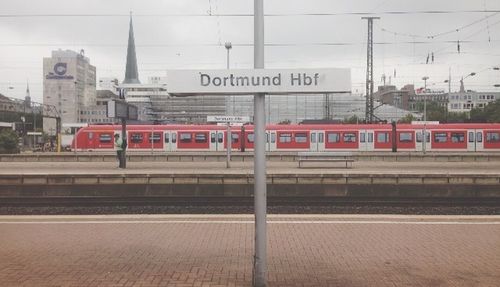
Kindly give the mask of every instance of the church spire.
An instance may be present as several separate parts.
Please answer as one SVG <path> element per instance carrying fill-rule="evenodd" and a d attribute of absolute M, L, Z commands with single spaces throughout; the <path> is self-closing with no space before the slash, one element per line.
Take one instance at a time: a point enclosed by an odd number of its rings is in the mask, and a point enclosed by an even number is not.
<path fill-rule="evenodd" d="M 29 87 L 29 83 L 27 80 L 27 86 L 25 99 L 24 104 L 27 107 L 31 107 L 31 100 Z"/>
<path fill-rule="evenodd" d="M 135 47 L 135 43 L 133 30 L 132 17 L 132 13 L 131 11 L 130 16 L 129 33 L 127 53 L 126 70 L 125 74 L 125 78 L 123 82 L 125 84 L 140 84 L 139 78 L 138 76 L 137 61 Z"/>

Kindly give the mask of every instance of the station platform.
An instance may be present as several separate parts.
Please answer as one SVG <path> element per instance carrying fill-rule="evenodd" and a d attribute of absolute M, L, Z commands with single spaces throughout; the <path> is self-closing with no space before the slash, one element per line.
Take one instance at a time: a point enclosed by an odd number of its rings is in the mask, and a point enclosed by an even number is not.
<path fill-rule="evenodd" d="M 114 215 L 110 216 L 0 216 L 0 286 L 198 286 L 251 286 L 254 228 L 253 215 Z M 268 215 L 268 286 L 497 286 L 500 281 L 500 216 L 402 216 L 380 215 Z"/>
<path fill-rule="evenodd" d="M 127 162 L 127 169 L 119 169 L 116 162 L 5 162 L 0 165 L 0 197 L 31 196 L 88 196 L 104 195 L 109 196 L 253 196 L 253 162 L 232 162 L 229 170 L 224 162 L 201 162 Z M 353 168 L 347 169 L 342 167 L 344 162 L 335 167 L 299 168 L 297 162 L 289 161 L 267 162 L 267 170 L 268 196 L 357 196 L 458 197 L 465 198 L 469 197 L 500 198 L 500 161 L 482 162 L 380 162 L 366 161 L 353 163 Z"/>

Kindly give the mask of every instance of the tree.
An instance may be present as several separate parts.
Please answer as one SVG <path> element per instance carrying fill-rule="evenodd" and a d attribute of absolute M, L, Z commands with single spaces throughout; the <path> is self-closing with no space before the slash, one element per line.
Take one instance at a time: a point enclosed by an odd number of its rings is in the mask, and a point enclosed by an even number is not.
<path fill-rule="evenodd" d="M 473 108 L 470 113 L 470 121 L 473 122 L 482 122 L 499 123 L 500 121 L 500 100 L 497 100 L 497 101 L 489 103 L 488 105 L 483 108 Z"/>
<path fill-rule="evenodd" d="M 397 122 L 401 123 L 411 123 L 411 122 L 416 120 L 416 119 L 413 115 L 409 113 L 410 114 L 407 114 Z"/>
<path fill-rule="evenodd" d="M 10 129 L 6 129 L 0 132 L 0 154 L 5 153 L 19 153 L 18 138 L 16 132 Z"/>
<path fill-rule="evenodd" d="M 344 121 L 343 122 L 347 124 L 359 124 L 357 123 L 361 122 L 359 118 L 358 119 L 357 115 L 352 115 L 351 117 L 344 119 Z"/>

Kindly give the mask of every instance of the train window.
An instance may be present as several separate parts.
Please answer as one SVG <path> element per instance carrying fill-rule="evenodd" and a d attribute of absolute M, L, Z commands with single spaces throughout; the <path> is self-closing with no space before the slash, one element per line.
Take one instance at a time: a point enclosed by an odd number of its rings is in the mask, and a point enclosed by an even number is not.
<path fill-rule="evenodd" d="M 307 134 L 305 133 L 296 133 L 295 136 L 295 142 L 300 143 L 306 143 L 307 141 Z"/>
<path fill-rule="evenodd" d="M 422 143 L 422 134 L 421 132 L 417 132 L 416 135 L 416 142 L 420 143 L 421 141 Z"/>
<path fill-rule="evenodd" d="M 451 142 L 454 143 L 458 143 L 465 142 L 465 133 L 453 133 L 452 131 L 451 136 Z"/>
<path fill-rule="evenodd" d="M 266 143 L 269 143 L 269 133 L 266 133 Z"/>
<path fill-rule="evenodd" d="M 151 143 L 151 137 L 153 141 L 153 143 L 159 143 L 161 140 L 161 134 L 159 133 L 153 133 L 153 134 L 152 136 L 150 132 L 149 135 L 149 143 Z"/>
<path fill-rule="evenodd" d="M 318 132 L 318 141 L 319 143 L 323 143 L 324 141 L 324 134 L 320 132 L 319 134 Z"/>
<path fill-rule="evenodd" d="M 355 143 L 356 141 L 356 134 L 354 133 L 344 133 L 343 136 L 343 141 L 346 142 L 350 142 Z"/>
<path fill-rule="evenodd" d="M 110 143 L 112 142 L 112 138 L 111 134 L 100 134 L 99 139 L 100 143 Z"/>
<path fill-rule="evenodd" d="M 271 143 L 275 143 L 276 141 L 276 135 L 277 134 L 273 133 L 271 135 Z"/>
<path fill-rule="evenodd" d="M 91 140 L 93 139 L 93 132 L 89 132 L 88 135 L 88 139 Z"/>
<path fill-rule="evenodd" d="M 179 137 L 180 142 L 187 143 L 191 142 L 192 137 L 191 133 L 181 133 L 180 132 Z"/>
<path fill-rule="evenodd" d="M 216 141 L 215 133 L 211 133 L 211 143 L 215 143 Z"/>
<path fill-rule="evenodd" d="M 292 141 L 292 137 L 291 133 L 281 133 L 279 136 L 279 142 L 284 143 L 290 143 Z"/>
<path fill-rule="evenodd" d="M 206 143 L 207 141 L 207 135 L 204 133 L 196 133 L 195 136 L 195 142 L 198 143 Z"/>
<path fill-rule="evenodd" d="M 486 135 L 486 141 L 489 142 L 500 142 L 500 133 L 498 132 L 487 132 Z"/>
<path fill-rule="evenodd" d="M 172 143 L 176 143 L 177 139 L 177 134 L 176 133 L 172 133 Z"/>
<path fill-rule="evenodd" d="M 477 132 L 476 135 L 476 141 L 478 142 L 482 142 L 482 133 L 481 132 Z"/>
<path fill-rule="evenodd" d="M 238 143 L 239 141 L 239 134 L 237 133 L 231 133 L 232 143 Z"/>
<path fill-rule="evenodd" d="M 338 133 L 328 133 L 327 135 L 327 139 L 328 143 L 336 143 L 340 142 L 340 134 Z"/>
<path fill-rule="evenodd" d="M 412 137 L 412 133 L 408 132 L 401 132 L 399 135 L 399 142 L 405 143 L 410 142 L 412 142 L 413 141 Z"/>
<path fill-rule="evenodd" d="M 316 143 L 316 133 L 311 133 L 311 143 Z"/>
<path fill-rule="evenodd" d="M 468 135 L 468 142 L 472 143 L 473 141 L 474 143 L 474 132 L 469 132 Z"/>
<path fill-rule="evenodd" d="M 389 133 L 383 132 L 377 134 L 377 142 L 380 143 L 388 143 L 389 141 Z"/>
<path fill-rule="evenodd" d="M 445 133 L 435 133 L 434 136 L 434 142 L 439 143 L 446 143 L 447 141 L 447 134 Z"/>
<path fill-rule="evenodd" d="M 130 135 L 130 139 L 131 143 L 142 143 L 143 141 L 143 135 L 140 133 L 133 133 Z"/>
<path fill-rule="evenodd" d="M 223 133 L 218 133 L 217 135 L 217 139 L 218 143 L 223 143 Z"/>
<path fill-rule="evenodd" d="M 252 133 L 248 133 L 247 136 L 247 142 L 249 143 L 253 143 L 254 141 L 254 134 Z"/>
<path fill-rule="evenodd" d="M 368 141 L 369 143 L 373 142 L 373 133 L 368 133 Z"/>
<path fill-rule="evenodd" d="M 169 134 L 170 133 L 165 133 L 164 137 L 164 141 L 165 143 L 169 143 L 169 137 L 170 139 Z"/>
<path fill-rule="evenodd" d="M 360 133 L 360 141 L 361 143 L 365 143 L 365 139 L 366 135 L 365 133 Z"/>

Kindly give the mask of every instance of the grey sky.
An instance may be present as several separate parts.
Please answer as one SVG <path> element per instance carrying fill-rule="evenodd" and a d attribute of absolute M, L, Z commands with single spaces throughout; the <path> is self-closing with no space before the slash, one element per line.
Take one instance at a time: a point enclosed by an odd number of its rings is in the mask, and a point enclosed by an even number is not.
<path fill-rule="evenodd" d="M 119 14 L 125 16 L 93 17 L 0 17 L 0 93 L 23 99 L 27 80 L 29 79 L 33 100 L 42 101 L 42 58 L 50 56 L 51 51 L 60 48 L 78 51 L 82 48 L 96 67 L 98 77 L 115 77 L 123 81 L 128 31 L 128 12 L 133 11 L 140 81 L 146 82 L 148 76 L 165 75 L 165 69 L 186 68 L 226 68 L 224 42 L 231 41 L 234 47 L 231 51 L 231 68 L 251 68 L 253 64 L 253 18 L 246 16 L 186 16 L 196 14 L 253 14 L 253 1 L 249 0 L 124 0 L 47 0 L 43 1 L 13 0 L 2 0 L 2 15 L 47 14 Z M 459 77 L 477 71 L 477 75 L 466 80 L 466 88 L 484 91 L 500 90 L 492 85 L 500 83 L 500 71 L 493 71 L 491 67 L 500 65 L 500 13 L 402 14 L 386 14 L 390 11 L 420 11 L 429 10 L 452 11 L 475 10 L 500 10 L 500 1 L 496 0 L 358 0 L 344 1 L 322 0 L 265 0 L 265 14 L 289 14 L 367 12 L 377 13 L 382 19 L 375 21 L 374 36 L 375 44 L 374 59 L 376 84 L 380 84 L 382 73 L 399 87 L 412 82 L 418 87 L 423 86 L 422 75 L 430 76 L 428 83 L 432 89 L 448 90 L 443 81 L 448 78 L 449 67 L 452 74 L 452 90 L 457 90 Z M 360 93 L 364 92 L 367 26 L 361 15 L 338 15 L 318 16 L 268 16 L 265 21 L 266 44 L 266 68 L 345 67 L 352 69 L 352 91 Z M 381 31 L 385 29 L 402 34 L 435 35 L 462 27 L 477 21 L 473 25 L 433 39 L 407 36 Z M 426 64 L 427 55 L 434 52 L 435 59 Z M 461 41 L 461 54 L 457 52 L 457 40 Z M 180 14 L 185 16 L 167 16 L 171 14 Z M 283 46 L 272 46 L 277 44 L 290 44 Z"/>

